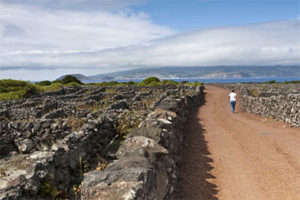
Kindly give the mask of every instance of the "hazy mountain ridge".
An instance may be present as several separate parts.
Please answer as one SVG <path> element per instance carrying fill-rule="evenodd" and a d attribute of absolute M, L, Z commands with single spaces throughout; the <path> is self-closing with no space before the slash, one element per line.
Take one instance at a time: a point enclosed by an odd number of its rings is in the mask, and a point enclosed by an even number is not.
<path fill-rule="evenodd" d="M 99 81 L 122 80 L 143 79 L 151 76 L 155 76 L 161 79 L 189 79 L 230 78 L 248 78 L 253 77 L 257 78 L 262 77 L 300 77 L 300 66 L 288 66 L 256 67 L 223 67 L 220 66 L 216 67 L 176 67 L 150 68 L 137 69 L 115 72 L 111 73 L 101 74 L 91 76 L 87 76 L 80 74 L 72 74 L 82 81 Z"/>

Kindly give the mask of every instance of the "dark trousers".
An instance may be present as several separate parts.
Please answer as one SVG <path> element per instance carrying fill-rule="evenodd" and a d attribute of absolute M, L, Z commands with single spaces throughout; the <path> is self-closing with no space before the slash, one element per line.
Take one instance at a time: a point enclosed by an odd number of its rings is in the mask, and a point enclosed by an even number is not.
<path fill-rule="evenodd" d="M 232 113 L 234 113 L 235 109 L 236 101 L 230 101 L 230 104 Z"/>

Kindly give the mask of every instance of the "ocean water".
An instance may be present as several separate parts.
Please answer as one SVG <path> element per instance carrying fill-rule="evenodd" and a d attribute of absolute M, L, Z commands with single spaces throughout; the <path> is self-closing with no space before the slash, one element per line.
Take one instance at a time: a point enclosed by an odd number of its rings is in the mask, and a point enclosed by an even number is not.
<path fill-rule="evenodd" d="M 250 83 L 250 82 L 254 83 L 265 82 L 269 81 L 274 80 L 277 82 L 294 81 L 300 81 L 300 77 L 292 77 L 294 78 L 288 77 L 265 77 L 263 78 L 223 78 L 205 79 L 189 79 L 183 80 L 185 79 L 174 79 L 174 81 L 185 81 L 194 82 L 196 81 L 206 83 Z"/>
<path fill-rule="evenodd" d="M 264 82 L 274 80 L 277 82 L 294 81 L 300 81 L 300 77 L 264 77 L 262 78 L 221 78 L 203 79 L 170 79 L 168 80 L 173 80 L 179 82 L 183 81 L 187 81 L 192 83 L 196 81 L 206 83 L 252 83 L 250 82 L 255 83 Z M 134 79 L 130 80 L 128 79 L 126 80 L 117 80 L 115 81 L 122 82 L 127 82 L 129 81 L 140 82 L 143 80 L 141 79 Z"/>

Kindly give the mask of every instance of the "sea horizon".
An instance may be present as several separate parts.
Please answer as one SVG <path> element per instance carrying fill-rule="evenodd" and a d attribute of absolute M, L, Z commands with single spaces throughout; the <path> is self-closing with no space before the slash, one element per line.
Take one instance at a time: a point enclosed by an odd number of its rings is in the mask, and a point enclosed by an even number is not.
<path fill-rule="evenodd" d="M 241 78 L 185 78 L 165 79 L 160 79 L 163 80 L 172 80 L 178 82 L 187 81 L 192 83 L 198 81 L 198 82 L 207 83 L 258 83 L 272 81 L 280 82 L 291 81 L 300 81 L 300 77 L 245 77 Z M 89 81 L 81 81 L 86 84 L 90 83 L 107 82 L 113 81 L 122 82 L 130 82 L 128 81 L 140 82 L 145 79 L 141 78 L 142 79 L 117 79 L 109 80 Z"/>

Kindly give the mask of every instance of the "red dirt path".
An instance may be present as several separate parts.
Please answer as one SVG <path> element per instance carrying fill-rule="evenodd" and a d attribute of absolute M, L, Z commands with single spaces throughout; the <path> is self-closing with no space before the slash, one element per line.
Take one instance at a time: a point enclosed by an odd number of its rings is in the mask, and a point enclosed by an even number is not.
<path fill-rule="evenodd" d="M 275 121 L 239 111 L 239 104 L 237 104 L 237 113 L 232 114 L 230 110 L 228 95 L 230 91 L 210 86 L 206 86 L 206 102 L 198 109 L 193 112 L 189 123 L 186 128 L 184 146 L 182 152 L 182 160 L 179 166 L 180 176 L 178 187 L 176 187 L 174 195 L 169 199 L 200 200 L 300 200 L 300 129 L 288 127 L 286 123 L 280 123 Z"/>

